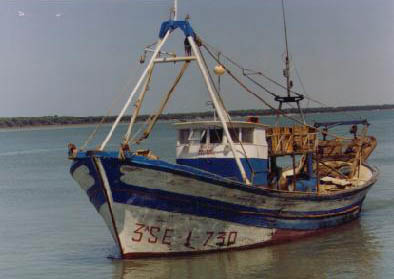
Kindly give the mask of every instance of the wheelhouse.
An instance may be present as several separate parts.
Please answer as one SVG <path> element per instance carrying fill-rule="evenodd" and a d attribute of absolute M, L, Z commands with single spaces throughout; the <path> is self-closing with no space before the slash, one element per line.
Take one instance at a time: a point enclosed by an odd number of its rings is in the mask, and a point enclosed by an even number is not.
<path fill-rule="evenodd" d="M 201 121 L 199 122 L 184 122 L 175 124 L 178 132 L 176 152 L 177 163 L 194 167 L 214 173 L 230 179 L 242 181 L 241 175 L 235 161 L 234 155 L 229 146 L 229 141 L 223 129 L 221 121 Z M 236 152 L 240 159 L 249 180 L 255 185 L 267 185 L 268 163 L 268 147 L 265 132 L 266 126 L 259 123 L 237 121 L 227 123 L 228 127 Z"/>

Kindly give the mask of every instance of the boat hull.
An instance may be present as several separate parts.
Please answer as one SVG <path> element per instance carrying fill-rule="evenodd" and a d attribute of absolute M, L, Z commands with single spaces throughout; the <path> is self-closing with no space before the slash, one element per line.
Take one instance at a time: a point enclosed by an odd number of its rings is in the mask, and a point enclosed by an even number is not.
<path fill-rule="evenodd" d="M 266 245 L 290 240 L 334 228 L 359 217 L 363 200 L 368 190 L 375 180 L 371 179 L 364 187 L 331 195 L 318 195 L 314 193 L 284 192 L 248 186 L 232 181 L 192 168 L 130 155 L 123 160 L 119 160 L 116 153 L 84 154 L 77 155 L 71 168 L 72 175 L 89 197 L 91 201 L 108 226 L 123 258 L 128 258 L 198 253 L 232 249 L 241 249 Z"/>

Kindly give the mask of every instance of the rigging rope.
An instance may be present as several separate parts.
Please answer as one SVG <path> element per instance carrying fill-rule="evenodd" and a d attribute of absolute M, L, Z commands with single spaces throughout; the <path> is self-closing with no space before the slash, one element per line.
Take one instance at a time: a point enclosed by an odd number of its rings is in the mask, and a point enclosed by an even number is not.
<path fill-rule="evenodd" d="M 314 127 L 286 114 L 286 113 L 274 107 L 250 89 L 240 80 L 224 65 L 220 62 L 204 43 L 203 43 L 202 47 L 203 46 L 213 59 L 223 67 L 229 75 L 231 77 L 242 87 L 245 91 L 254 96 L 268 107 L 274 111 L 278 114 L 282 115 L 282 116 L 302 125 L 311 128 L 315 129 L 320 132 L 322 131 L 318 128 Z M 326 133 L 329 135 L 339 139 L 351 139 L 349 138 L 343 137 L 330 133 Z"/>
<path fill-rule="evenodd" d="M 277 97 L 278 95 L 269 90 L 265 87 L 263 86 L 259 83 L 250 77 L 250 74 L 246 74 L 244 70 L 243 72 L 243 75 L 252 82 L 259 87 L 265 91 L 269 94 L 273 96 L 273 97 Z"/>
<path fill-rule="evenodd" d="M 83 145 L 81 146 L 80 150 L 85 150 L 87 147 L 95 137 L 96 136 L 98 131 L 109 117 L 111 114 L 116 104 L 120 101 L 121 97 L 124 97 L 128 92 L 128 88 L 132 85 L 130 84 L 134 83 L 136 78 L 131 79 L 130 77 L 127 83 L 124 87 L 120 94 L 119 94 L 114 98 L 112 103 L 107 112 L 101 119 L 99 123 L 97 124 L 95 128 L 85 141 Z M 137 72 L 141 71 L 140 67 Z"/>
<path fill-rule="evenodd" d="M 229 113 L 228 115 L 228 111 L 226 108 L 222 97 L 219 91 L 217 90 L 213 81 L 213 79 L 208 67 L 206 60 L 203 54 L 201 52 L 201 56 L 208 73 L 210 79 L 216 92 L 222 106 L 225 112 L 226 112 L 227 120 L 231 129 L 234 131 L 235 131 L 235 129 L 232 122 Z M 243 144 L 242 143 L 240 139 L 239 138 L 239 143 L 241 147 L 245 157 L 247 164 L 251 171 L 252 175 L 251 180 L 253 184 L 254 175 L 256 173 L 250 162 Z M 220 64 L 219 57 L 220 57 L 219 55 L 217 61 L 219 61 L 218 63 Z"/>
<path fill-rule="evenodd" d="M 236 67 L 241 70 L 243 75 L 247 77 L 251 75 L 259 75 L 278 86 L 286 90 L 287 88 L 278 82 L 267 76 L 264 73 L 252 70 L 252 69 L 245 68 L 241 65 L 228 56 L 224 55 L 221 51 L 217 49 L 205 41 L 202 40 L 204 47 L 208 47 L 218 53 L 221 53 L 221 57 L 222 56 L 228 61 Z M 264 87 L 261 88 L 273 96 L 279 96 L 271 91 Z M 289 91 L 292 93 L 296 95 L 300 96 L 303 95 L 299 93 L 294 91 Z M 261 84 L 258 86 L 262 86 Z"/>
<path fill-rule="evenodd" d="M 142 91 L 135 103 L 135 109 L 132 116 L 130 120 L 130 123 L 126 134 L 124 139 L 124 143 L 129 143 L 132 129 L 134 125 L 141 108 L 143 100 L 147 91 L 149 90 L 149 85 L 151 81 L 153 71 L 154 67 L 154 63 L 152 65 L 148 72 L 148 77 L 146 78 L 144 86 Z"/>
<path fill-rule="evenodd" d="M 277 109 L 267 102 L 256 93 L 251 90 L 240 80 L 226 67 L 215 56 L 210 49 L 218 53 L 233 65 L 242 71 L 243 76 L 244 76 L 267 93 L 273 96 L 279 96 L 250 77 L 253 75 L 259 75 L 283 89 L 286 89 L 286 87 L 261 72 L 254 71 L 250 69 L 245 68 L 236 62 L 231 58 L 225 55 L 220 51 L 206 42 L 201 40 L 203 46 L 211 57 L 220 65 L 222 65 L 226 71 L 245 91 L 254 96 L 268 107 L 273 110 L 278 114 L 282 115 L 287 118 L 303 125 L 305 124 L 297 119 L 287 115 L 282 111 Z M 126 92 L 123 92 L 117 96 L 112 103 L 106 115 L 101 120 L 94 130 L 89 136 L 81 148 L 83 151 L 96 135 L 99 129 L 105 122 L 110 115 L 115 105 L 124 94 Z M 144 134 L 137 142 L 141 141 L 144 138 L 148 137 L 153 127 L 158 118 L 158 113 L 151 118 L 148 118 L 149 126 L 144 132 Z M 209 71 L 208 71 L 209 77 L 223 107 L 224 108 L 224 104 L 223 99 L 217 89 Z M 307 95 L 306 99 L 322 106 L 329 107 L 329 105 L 314 99 Z M 127 133 L 125 139 L 129 142 L 134 139 L 141 129 L 130 139 L 131 131 Z M 305 93 L 306 94 L 304 86 L 299 76 L 297 69 L 295 69 L 297 77 L 298 78 Z M 347 139 L 346 137 L 342 137 L 332 134 L 327 134 L 339 139 Z M 299 96 L 303 96 L 304 95 L 294 91 L 289 91 L 292 93 Z M 168 99 L 164 102 L 163 106 L 159 112 L 163 111 L 164 107 L 168 101 Z M 208 69 L 206 59 L 202 56 L 204 64 Z M 172 90 L 174 90 L 176 85 L 179 82 L 180 76 L 175 83 Z M 148 84 L 151 78 L 151 72 L 150 74 Z M 168 92 L 168 98 L 172 93 Z M 315 128 L 307 124 L 306 126 L 313 128 Z M 229 115 L 227 114 L 230 123 L 231 123 Z M 315 129 L 321 132 L 319 128 Z M 157 43 L 153 43 L 150 47 Z M 345 113 L 350 114 L 350 113 L 345 111 Z M 288 105 L 293 108 L 289 103 Z"/>
<path fill-rule="evenodd" d="M 142 129 L 147 125 L 143 126 L 145 125 L 141 125 L 141 127 L 135 132 L 133 136 L 129 139 L 128 144 L 133 144 L 137 143 L 137 136 L 141 133 Z"/>
<path fill-rule="evenodd" d="M 224 101 L 221 95 L 219 90 L 216 88 L 215 83 L 213 80 L 211 73 L 210 73 L 208 65 L 204 56 L 200 50 L 202 60 L 207 70 L 208 75 L 211 82 L 213 86 L 214 90 L 217 94 L 219 101 L 221 105 L 224 109 L 224 111 L 226 114 L 227 121 L 230 121 L 230 117 L 227 110 L 225 108 Z"/>
<path fill-rule="evenodd" d="M 148 126 L 143 133 L 143 135 L 135 142 L 138 144 L 149 136 L 153 128 L 159 117 L 162 113 L 169 100 L 180 80 L 187 68 L 190 63 L 188 62 L 190 61 L 186 61 L 183 65 L 174 82 L 170 89 L 162 100 L 156 113 L 150 116 L 148 120 Z"/>
<path fill-rule="evenodd" d="M 205 48 L 208 47 L 217 53 L 221 52 L 221 56 L 225 58 L 229 62 L 240 70 L 241 70 L 243 75 L 255 83 L 259 83 L 251 78 L 249 77 L 252 75 L 257 75 L 261 76 L 284 90 L 288 89 L 280 83 L 269 77 L 263 73 L 258 71 L 255 71 L 251 69 L 245 68 L 233 59 L 226 55 L 222 52 L 204 40 L 201 40 Z M 304 96 L 307 100 L 319 105 L 323 107 L 333 107 L 315 99 L 306 94 L 304 95 L 294 90 L 290 90 L 291 93 L 300 96 Z M 278 95 L 264 87 L 260 83 L 261 88 L 266 92 L 274 96 Z M 359 119 L 360 117 L 354 114 L 345 111 L 343 112 L 355 118 Z M 296 73 L 305 93 L 305 89 L 299 76 L 296 68 Z"/>

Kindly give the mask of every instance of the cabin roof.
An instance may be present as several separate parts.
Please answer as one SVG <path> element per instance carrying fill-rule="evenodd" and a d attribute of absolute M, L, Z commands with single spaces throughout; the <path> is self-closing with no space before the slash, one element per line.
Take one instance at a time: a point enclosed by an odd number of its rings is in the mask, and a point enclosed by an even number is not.
<path fill-rule="evenodd" d="M 222 123 L 219 121 L 192 121 L 188 122 L 179 122 L 174 124 L 177 129 L 190 128 L 195 128 L 216 127 L 222 127 Z M 232 121 L 227 123 L 230 129 L 230 127 L 243 128 L 241 127 L 250 128 L 262 128 L 264 129 L 269 127 L 270 126 L 261 123 L 257 123 L 242 121 Z"/>

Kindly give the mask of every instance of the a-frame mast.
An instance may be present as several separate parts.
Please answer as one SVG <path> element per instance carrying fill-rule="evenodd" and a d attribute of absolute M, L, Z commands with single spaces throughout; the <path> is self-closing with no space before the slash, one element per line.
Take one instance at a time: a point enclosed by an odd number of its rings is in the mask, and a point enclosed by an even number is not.
<path fill-rule="evenodd" d="M 244 182 L 249 185 L 251 183 L 248 179 L 244 168 L 234 146 L 234 143 L 229 132 L 227 122 L 230 121 L 228 114 L 219 100 L 218 94 L 211 83 L 208 73 L 208 70 L 203 62 L 200 51 L 195 41 L 195 34 L 188 21 L 181 21 L 175 20 L 177 17 L 177 0 L 175 0 L 174 3 L 173 15 L 170 20 L 162 24 L 159 36 L 160 38 L 157 43 L 156 47 L 148 64 L 133 90 L 130 94 L 129 98 L 114 122 L 109 133 L 99 148 L 100 151 L 104 149 L 108 142 L 111 138 L 114 131 L 130 105 L 132 100 L 142 83 L 153 67 L 154 63 L 170 62 L 158 59 L 158 55 L 165 42 L 166 42 L 171 32 L 178 28 L 182 29 L 192 49 L 195 59 L 189 59 L 192 57 L 186 57 L 178 58 L 177 61 L 182 61 L 180 60 L 189 61 L 196 60 L 208 89 L 210 96 L 222 125 L 235 160 Z"/>

